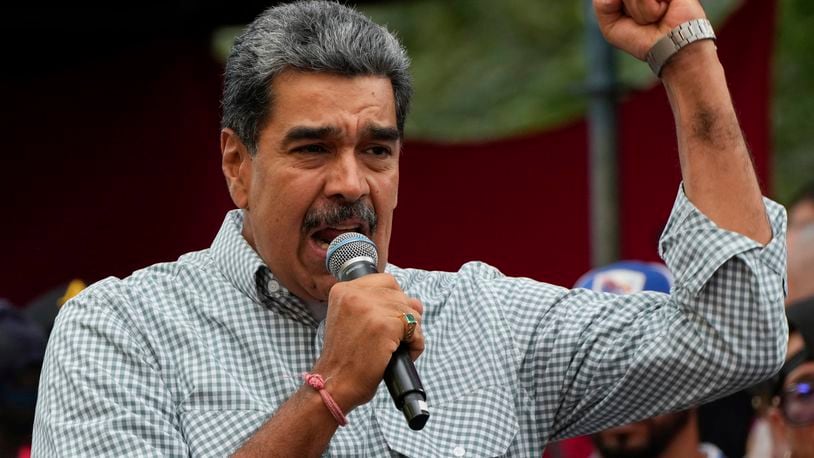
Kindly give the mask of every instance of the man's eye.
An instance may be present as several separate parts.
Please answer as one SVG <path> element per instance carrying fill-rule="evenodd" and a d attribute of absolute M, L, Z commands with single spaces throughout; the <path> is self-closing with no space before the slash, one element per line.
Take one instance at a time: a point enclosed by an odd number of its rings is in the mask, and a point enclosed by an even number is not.
<path fill-rule="evenodd" d="M 308 153 L 323 153 L 328 151 L 324 146 L 317 144 L 309 144 L 307 145 L 300 146 L 294 149 L 295 152 Z"/>
<path fill-rule="evenodd" d="M 366 150 L 368 154 L 371 154 L 375 156 L 379 156 L 383 157 L 392 155 L 390 148 L 382 146 L 371 146 Z"/>
<path fill-rule="evenodd" d="M 814 400 L 814 383 L 807 381 L 803 381 L 792 384 L 784 390 L 788 398 L 791 399 L 809 402 Z"/>

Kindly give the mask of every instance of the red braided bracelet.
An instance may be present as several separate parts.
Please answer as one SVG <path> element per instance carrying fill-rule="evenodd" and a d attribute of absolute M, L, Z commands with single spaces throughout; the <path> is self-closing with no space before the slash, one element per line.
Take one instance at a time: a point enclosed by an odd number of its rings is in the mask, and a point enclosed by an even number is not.
<path fill-rule="evenodd" d="M 325 381 L 321 375 L 314 373 L 307 373 L 303 373 L 303 378 L 306 384 L 318 391 L 324 403 L 339 425 L 343 426 L 347 425 L 347 420 L 341 409 L 329 393 L 324 389 Z"/>

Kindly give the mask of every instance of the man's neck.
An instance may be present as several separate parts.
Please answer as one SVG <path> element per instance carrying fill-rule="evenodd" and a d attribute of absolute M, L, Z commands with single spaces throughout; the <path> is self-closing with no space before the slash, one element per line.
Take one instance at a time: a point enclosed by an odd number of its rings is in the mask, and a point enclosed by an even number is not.
<path fill-rule="evenodd" d="M 303 300 L 303 302 L 310 313 L 314 319 L 318 321 L 322 321 L 326 317 L 327 311 L 327 303 L 323 302 L 315 301 L 309 301 Z"/>

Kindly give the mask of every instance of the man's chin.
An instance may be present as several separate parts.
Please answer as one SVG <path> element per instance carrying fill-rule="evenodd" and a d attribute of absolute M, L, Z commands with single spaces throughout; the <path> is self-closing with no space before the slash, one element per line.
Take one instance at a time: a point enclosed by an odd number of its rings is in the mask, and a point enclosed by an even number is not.
<path fill-rule="evenodd" d="M 328 273 L 316 275 L 313 285 L 313 288 L 310 292 L 312 297 L 311 299 L 323 302 L 327 302 L 330 290 L 337 281 L 332 275 Z"/>

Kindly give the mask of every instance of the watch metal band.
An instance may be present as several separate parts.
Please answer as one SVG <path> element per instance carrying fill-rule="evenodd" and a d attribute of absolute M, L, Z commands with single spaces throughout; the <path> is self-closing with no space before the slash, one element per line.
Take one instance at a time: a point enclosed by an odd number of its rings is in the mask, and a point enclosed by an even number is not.
<path fill-rule="evenodd" d="M 669 60 L 674 55 L 682 48 L 693 42 L 706 39 L 715 39 L 716 37 L 711 24 L 707 19 L 695 19 L 682 23 L 656 42 L 651 48 L 646 56 L 646 60 L 653 72 L 659 77 L 664 66 Z"/>

